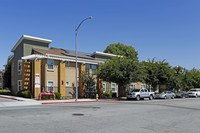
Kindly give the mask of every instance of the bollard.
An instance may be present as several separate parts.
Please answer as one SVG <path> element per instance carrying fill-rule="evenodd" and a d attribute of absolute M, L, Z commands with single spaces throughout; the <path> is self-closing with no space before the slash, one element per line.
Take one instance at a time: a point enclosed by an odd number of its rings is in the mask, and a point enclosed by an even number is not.
<path fill-rule="evenodd" d="M 96 101 L 98 101 L 98 94 L 96 94 Z"/>

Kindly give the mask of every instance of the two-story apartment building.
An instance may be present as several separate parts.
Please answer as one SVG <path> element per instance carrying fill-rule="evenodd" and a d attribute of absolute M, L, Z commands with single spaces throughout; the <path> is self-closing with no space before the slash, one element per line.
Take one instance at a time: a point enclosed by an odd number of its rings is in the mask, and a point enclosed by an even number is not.
<path fill-rule="evenodd" d="M 71 98 L 75 97 L 76 76 L 75 73 L 76 69 L 75 64 L 76 60 L 75 55 L 75 51 L 65 49 L 61 48 L 55 48 L 53 47 L 49 48 L 49 44 L 53 41 L 46 39 L 23 35 L 16 44 L 11 51 L 15 54 L 14 55 L 11 61 L 12 66 L 11 69 L 11 73 L 12 83 L 11 81 L 12 92 L 16 93 L 21 90 L 30 90 L 34 98 L 38 98 L 39 94 L 43 88 L 47 91 L 51 90 L 55 92 L 61 92 L 62 97 Z M 100 52 L 96 52 L 92 53 L 78 52 L 78 56 L 77 60 L 78 64 L 78 81 L 79 97 L 86 97 L 87 89 L 83 84 L 81 77 L 83 73 L 88 73 L 93 74 L 96 70 L 99 64 L 104 63 L 106 59 L 111 59 L 117 55 Z M 101 97 L 103 94 L 103 92 L 111 92 L 116 93 L 118 92 L 118 88 L 116 83 L 110 83 L 102 81 L 101 79 L 95 78 L 95 85 L 93 91 L 97 92 Z M 132 87 L 136 87 L 138 83 L 134 83 L 129 86 Z"/>

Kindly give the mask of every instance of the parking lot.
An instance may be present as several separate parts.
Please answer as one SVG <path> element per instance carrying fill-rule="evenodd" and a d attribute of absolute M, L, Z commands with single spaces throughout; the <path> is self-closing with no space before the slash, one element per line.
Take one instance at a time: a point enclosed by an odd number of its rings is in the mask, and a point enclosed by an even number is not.
<path fill-rule="evenodd" d="M 148 100 L 134 101 L 136 100 L 124 101 L 106 102 L 84 103 L 72 103 L 64 104 L 44 105 L 36 106 L 16 107 L 12 107 L 0 108 L 0 128 L 2 133 L 28 133 L 26 132 L 33 133 L 37 132 L 48 133 L 64 133 L 85 133 L 83 132 L 92 133 L 110 133 L 114 132 L 121 133 L 127 132 L 144 133 L 189 133 L 196 133 L 200 131 L 199 125 L 200 121 L 200 98 L 184 98 L 186 99 L 151 100 L 153 101 Z"/>

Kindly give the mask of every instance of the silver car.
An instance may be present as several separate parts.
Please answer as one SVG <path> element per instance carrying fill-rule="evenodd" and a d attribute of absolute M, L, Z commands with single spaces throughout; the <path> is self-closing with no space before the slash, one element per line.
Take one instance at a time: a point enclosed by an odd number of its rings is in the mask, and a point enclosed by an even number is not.
<path fill-rule="evenodd" d="M 168 98 L 174 99 L 175 97 L 175 93 L 174 93 L 170 91 L 165 91 L 159 94 L 157 94 L 156 93 L 155 98 L 166 99 L 170 99 Z"/>

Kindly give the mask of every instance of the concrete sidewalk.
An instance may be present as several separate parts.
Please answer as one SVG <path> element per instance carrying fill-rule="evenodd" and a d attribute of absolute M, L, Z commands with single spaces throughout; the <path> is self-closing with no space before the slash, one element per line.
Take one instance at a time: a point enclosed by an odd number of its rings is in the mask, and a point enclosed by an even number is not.
<path fill-rule="evenodd" d="M 4 107 L 21 106 L 28 106 L 35 105 L 52 104 L 56 104 L 73 103 L 94 102 L 103 102 L 116 101 L 120 101 L 117 99 L 99 99 L 98 101 L 95 99 L 78 99 L 78 101 L 75 101 L 75 99 L 65 100 L 37 100 L 25 98 L 17 97 L 14 96 L 0 95 L 0 98 L 10 99 L 12 101 L 8 102 L 0 102 L 0 107 Z"/>

